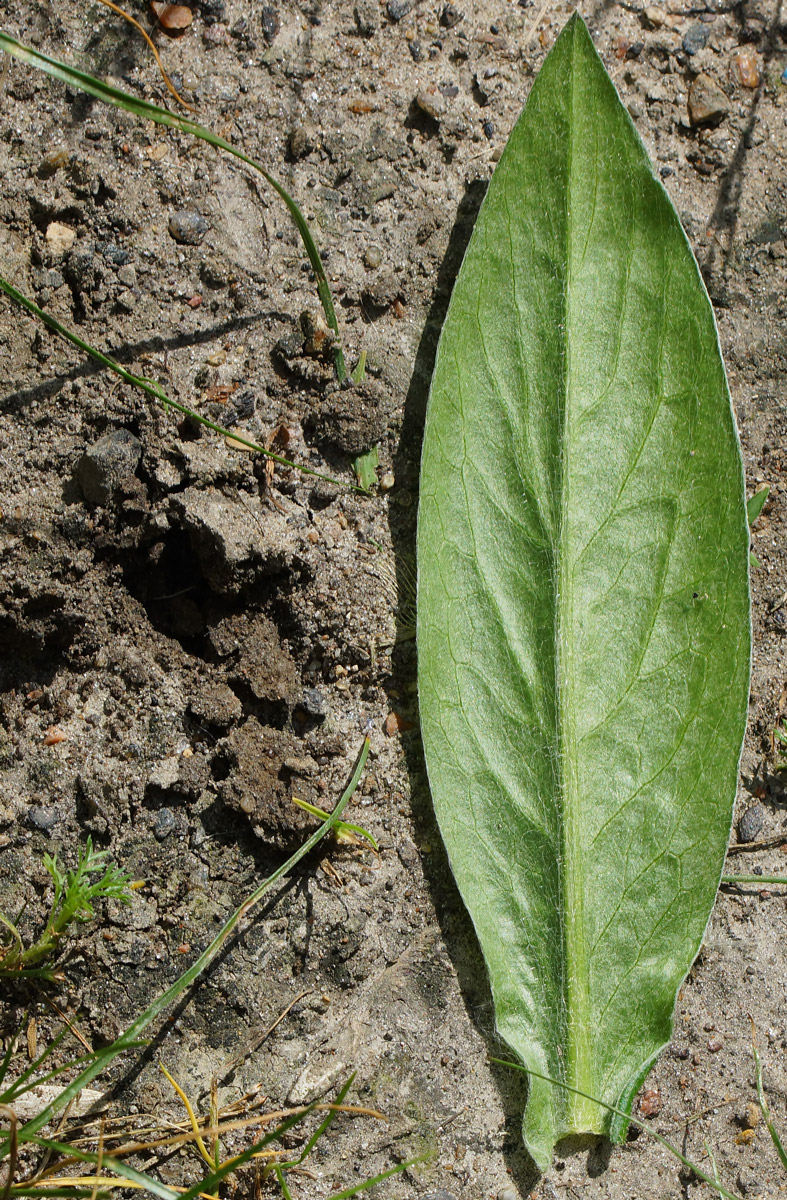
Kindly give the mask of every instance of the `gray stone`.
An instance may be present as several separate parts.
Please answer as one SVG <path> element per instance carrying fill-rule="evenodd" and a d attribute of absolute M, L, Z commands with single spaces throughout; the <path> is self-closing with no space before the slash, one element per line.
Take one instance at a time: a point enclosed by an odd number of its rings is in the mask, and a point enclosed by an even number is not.
<path fill-rule="evenodd" d="M 387 7 L 387 12 L 392 21 L 398 22 L 411 12 L 412 4 L 411 0 L 388 0 Z"/>
<path fill-rule="evenodd" d="M 740 843 L 754 841 L 762 831 L 765 822 L 766 812 L 762 804 L 755 803 L 745 811 L 738 824 L 738 835 Z"/>
<path fill-rule="evenodd" d="M 181 210 L 172 214 L 168 223 L 168 229 L 171 237 L 180 244 L 189 245 L 199 245 L 202 241 L 209 228 L 208 221 L 198 213 L 191 210 Z"/>
<path fill-rule="evenodd" d="M 45 834 L 50 834 L 60 820 L 60 815 L 56 809 L 47 807 L 35 806 L 28 809 L 26 816 L 26 821 L 29 826 Z"/>
<path fill-rule="evenodd" d="M 269 45 L 273 43 L 280 29 L 280 22 L 277 10 L 271 6 L 263 6 L 261 13 L 261 19 L 263 35 L 266 41 Z"/>
<path fill-rule="evenodd" d="M 314 688 L 310 688 L 305 690 L 297 708 L 313 718 L 320 720 L 324 720 L 328 713 L 328 705 L 326 699 L 318 689 Z"/>
<path fill-rule="evenodd" d="M 685 52 L 690 56 L 697 54 L 700 50 L 704 49 L 707 43 L 709 35 L 709 30 L 707 26 L 702 24 L 695 24 L 690 27 L 685 34 L 682 40 L 682 45 Z"/>
<path fill-rule="evenodd" d="M 156 814 L 153 826 L 153 833 L 157 840 L 162 841 L 174 831 L 176 824 L 176 819 L 173 810 L 167 807 L 162 807 Z"/>
<path fill-rule="evenodd" d="M 125 483 L 133 477 L 142 452 L 141 442 L 128 429 L 120 428 L 103 436 L 83 454 L 76 467 L 76 478 L 83 495 L 88 502 L 104 505 L 109 503 Z"/>

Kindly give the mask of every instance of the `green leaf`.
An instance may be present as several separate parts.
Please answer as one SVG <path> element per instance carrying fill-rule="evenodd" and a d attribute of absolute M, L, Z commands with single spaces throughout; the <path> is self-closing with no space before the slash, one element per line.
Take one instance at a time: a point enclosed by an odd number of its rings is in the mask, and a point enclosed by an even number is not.
<path fill-rule="evenodd" d="M 556 1139 L 574 1132 L 604 1132 L 621 1139 L 627 1122 L 586 1096 L 630 1112 L 633 1097 L 670 1034 L 676 992 L 700 946 L 720 878 L 730 826 L 747 704 L 750 646 L 747 526 L 739 446 L 710 303 L 683 231 L 580 18 L 573 16 L 548 57 L 492 180 L 453 292 L 437 355 L 425 428 L 418 535 L 418 652 L 422 733 L 434 805 L 454 872 L 487 961 L 500 1034 L 528 1068 L 573 1087 L 576 1093 L 533 1077 L 524 1122 L 525 1143 L 540 1167 L 547 1168 Z"/>
<path fill-rule="evenodd" d="M 769 495 L 770 489 L 770 485 L 765 485 L 748 499 L 746 506 L 748 523 L 752 525 L 759 516 Z"/>

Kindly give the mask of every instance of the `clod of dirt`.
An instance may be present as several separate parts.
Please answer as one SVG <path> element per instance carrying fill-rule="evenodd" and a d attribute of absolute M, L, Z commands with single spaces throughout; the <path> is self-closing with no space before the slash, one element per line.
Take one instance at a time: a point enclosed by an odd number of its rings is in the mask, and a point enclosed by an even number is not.
<path fill-rule="evenodd" d="M 219 593 L 239 591 L 250 583 L 263 566 L 265 557 L 262 550 L 263 534 L 255 515 L 256 510 L 216 491 L 192 487 L 173 498 L 172 505 L 188 534 L 190 543 L 205 578 L 213 590 Z"/>
<path fill-rule="evenodd" d="M 122 491 L 127 489 L 134 476 L 142 451 L 142 445 L 138 438 L 127 429 L 120 428 L 103 436 L 83 454 L 76 467 L 76 477 L 83 496 L 88 502 L 106 506 Z"/>
<path fill-rule="evenodd" d="M 372 380 L 367 380 L 353 388 L 335 384 L 329 386 L 321 403 L 316 404 L 303 422 L 306 434 L 348 455 L 357 456 L 366 452 L 387 434 L 393 415 L 391 395 L 382 385 Z"/>
<path fill-rule="evenodd" d="M 71 250 L 76 239 L 76 231 L 71 227 L 61 222 L 52 221 L 46 229 L 45 237 L 49 250 L 55 255 L 60 256 Z"/>
<path fill-rule="evenodd" d="M 314 357 L 325 357 L 331 350 L 335 341 L 335 337 L 321 313 L 317 310 L 310 309 L 303 312 L 298 320 L 303 334 L 303 350 L 306 355 Z"/>
<path fill-rule="evenodd" d="M 370 38 L 376 33 L 379 27 L 378 6 L 371 0 L 357 0 L 354 9 L 354 20 L 359 34 L 365 38 Z"/>
<path fill-rule="evenodd" d="M 231 688 L 220 682 L 210 682 L 199 688 L 190 698 L 188 707 L 190 714 L 203 724 L 220 728 L 225 728 L 242 717 L 242 704 Z"/>
<path fill-rule="evenodd" d="M 296 126 L 290 131 L 288 138 L 288 146 L 290 154 L 293 159 L 298 159 L 306 156 L 315 148 L 317 137 L 315 129 L 309 125 L 304 123 Z"/>
<path fill-rule="evenodd" d="M 693 82 L 689 91 L 688 104 L 688 111 L 691 125 L 695 127 L 716 126 L 726 117 L 729 111 L 729 102 L 726 96 L 712 78 L 705 74 L 700 74 Z"/>
<path fill-rule="evenodd" d="M 317 766 L 313 759 L 304 755 L 302 743 L 291 734 L 260 725 L 256 718 L 249 718 L 243 726 L 233 731 L 219 746 L 226 758 L 229 771 L 227 779 L 220 784 L 219 793 L 225 804 L 248 818 L 256 835 L 279 849 L 289 850 L 300 844 L 317 825 L 317 820 L 293 803 L 292 796 L 314 801 L 313 789 L 305 776 L 317 773 Z"/>

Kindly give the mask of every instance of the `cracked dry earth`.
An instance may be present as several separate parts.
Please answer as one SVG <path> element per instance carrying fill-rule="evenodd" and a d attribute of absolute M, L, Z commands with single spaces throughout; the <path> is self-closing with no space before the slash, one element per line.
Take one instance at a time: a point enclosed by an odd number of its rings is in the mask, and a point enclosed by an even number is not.
<path fill-rule="evenodd" d="M 290 797 L 332 806 L 369 731 L 373 756 L 348 816 L 374 833 L 382 852 L 323 845 L 278 891 L 161 1030 L 140 1069 L 114 1068 L 120 1110 L 180 1116 L 179 1105 L 154 1063 L 159 1056 L 193 1096 L 204 1098 L 215 1073 L 226 1104 L 260 1084 L 273 1108 L 313 1098 L 355 1070 L 354 1099 L 383 1110 L 388 1123 L 341 1119 L 318 1148 L 298 1195 L 320 1197 L 426 1151 L 431 1160 L 381 1185 L 378 1194 L 406 1198 L 680 1197 L 695 1189 L 673 1158 L 644 1134 L 614 1149 L 597 1139 L 565 1144 L 551 1171 L 539 1179 L 520 1147 L 521 1081 L 487 1062 L 495 1048 L 490 998 L 476 943 L 451 881 L 431 813 L 417 734 L 411 571 L 421 425 L 437 333 L 483 190 L 543 57 L 571 10 L 508 0 L 372 0 L 262 4 L 256 0 L 194 0 L 192 25 L 177 40 L 153 32 L 169 72 L 204 122 L 260 160 L 300 200 L 325 255 L 349 360 L 368 351 L 367 382 L 342 391 L 314 334 L 315 288 L 285 209 L 247 168 L 179 134 L 142 124 L 13 62 L 0 103 L 0 270 L 56 317 L 211 419 L 344 483 L 340 486 L 261 462 L 225 440 L 161 410 L 0 300 L 0 905 L 30 938 L 43 921 L 48 893 L 42 853 L 56 851 L 70 865 L 88 835 L 145 885 L 128 908 L 110 904 L 73 941 L 54 998 L 97 1046 L 111 1039 L 206 945 L 232 909 L 315 825 Z M 755 644 L 751 710 L 733 841 L 767 843 L 730 858 L 730 870 L 776 872 L 787 867 L 785 793 L 771 734 L 787 707 L 785 530 L 786 206 L 787 24 L 772 0 L 712 1 L 692 7 L 581 6 L 594 38 L 684 222 L 714 300 L 752 491 L 767 482 L 772 492 L 754 531 Z M 753 1074 L 748 1013 L 755 1019 L 776 1123 L 787 1125 L 785 897 L 780 888 L 723 887 L 702 953 L 678 999 L 674 1039 L 648 1079 L 638 1112 L 705 1166 L 710 1145 L 724 1183 L 747 1196 L 780 1197 L 787 1181 L 761 1123 L 750 1126 Z M 169 102 L 152 57 L 132 27 L 97 3 L 0 0 L 3 29 L 143 97 Z M 42 1042 L 57 1029 L 41 994 L 0 996 L 4 1037 L 32 1004 Z M 350 491 L 352 458 L 379 443 L 379 485 L 371 498 Z M 185 1185 L 200 1177 L 197 1160 L 181 1154 L 161 1167 L 164 1180 Z"/>

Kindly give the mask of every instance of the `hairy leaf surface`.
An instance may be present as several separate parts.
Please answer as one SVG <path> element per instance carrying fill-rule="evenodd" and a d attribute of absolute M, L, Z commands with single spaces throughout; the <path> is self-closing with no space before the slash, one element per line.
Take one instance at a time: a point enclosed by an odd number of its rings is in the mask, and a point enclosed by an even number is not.
<path fill-rule="evenodd" d="M 632 1098 L 670 1034 L 676 992 L 700 946 L 718 886 L 731 820 L 747 703 L 750 647 L 746 517 L 739 446 L 710 303 L 679 221 L 579 17 L 569 21 L 545 63 L 490 184 L 455 288 L 440 342 L 428 409 L 423 453 L 418 541 L 418 638 L 421 720 L 431 791 L 450 861 L 487 961 L 500 1033 L 525 1064 L 630 1112 Z M 555 1139 L 575 1131 L 623 1133 L 597 1104 L 533 1079 L 523 1126 L 526 1144 L 542 1169 L 549 1163 Z"/>

